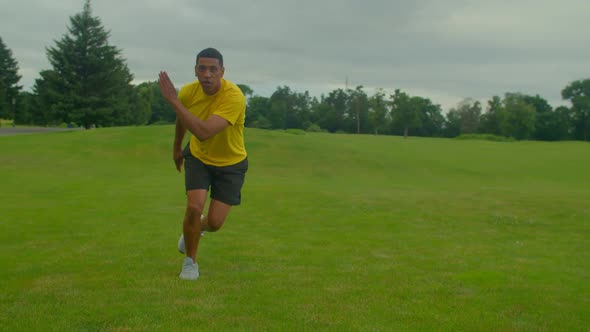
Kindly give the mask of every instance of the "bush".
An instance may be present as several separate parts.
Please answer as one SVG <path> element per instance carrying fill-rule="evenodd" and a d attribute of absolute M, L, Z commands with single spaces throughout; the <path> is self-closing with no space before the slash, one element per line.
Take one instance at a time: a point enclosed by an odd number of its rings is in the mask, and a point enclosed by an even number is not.
<path fill-rule="evenodd" d="M 320 129 L 322 128 L 318 125 L 313 123 L 307 127 L 306 131 L 311 132 L 323 132 L 326 130 Z"/>
<path fill-rule="evenodd" d="M 491 134 L 463 134 L 458 136 L 454 139 L 463 140 L 484 140 L 500 142 L 511 142 L 515 141 L 515 139 L 511 137 L 500 136 Z"/>
<path fill-rule="evenodd" d="M 159 120 L 155 122 L 149 124 L 150 126 L 155 125 L 169 125 L 173 123 L 163 120 Z"/>
<path fill-rule="evenodd" d="M 285 133 L 287 133 L 297 135 L 304 135 L 306 134 L 304 130 L 300 129 L 285 129 Z"/>

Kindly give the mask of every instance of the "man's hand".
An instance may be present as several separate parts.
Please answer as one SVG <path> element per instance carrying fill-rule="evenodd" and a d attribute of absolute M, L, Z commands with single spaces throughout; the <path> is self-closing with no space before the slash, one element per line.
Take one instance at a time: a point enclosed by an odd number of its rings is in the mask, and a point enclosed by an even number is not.
<path fill-rule="evenodd" d="M 171 102 L 177 99 L 176 91 L 168 75 L 165 71 L 161 71 L 159 74 L 159 82 L 160 90 L 162 94 L 163 97 L 170 102 Z"/>
<path fill-rule="evenodd" d="M 176 148 L 176 146 L 173 150 L 173 158 L 176 168 L 178 172 L 181 172 L 182 167 L 184 158 L 183 155 L 182 151 L 180 148 Z"/>
<path fill-rule="evenodd" d="M 164 98 L 170 103 L 177 115 L 177 121 L 180 121 L 181 125 L 193 134 L 199 141 L 204 141 L 214 136 L 230 124 L 228 120 L 218 115 L 213 114 L 204 121 L 189 112 L 177 97 L 175 89 L 168 75 L 164 70 L 159 73 L 159 82 L 160 90 Z"/>

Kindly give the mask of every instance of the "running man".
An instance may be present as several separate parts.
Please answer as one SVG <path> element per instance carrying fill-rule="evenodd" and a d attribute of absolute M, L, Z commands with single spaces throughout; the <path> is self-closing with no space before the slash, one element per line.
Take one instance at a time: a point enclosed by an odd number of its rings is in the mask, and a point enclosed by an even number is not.
<path fill-rule="evenodd" d="M 176 91 L 167 73 L 163 71 L 159 73 L 159 84 L 162 95 L 173 107 L 177 117 L 172 157 L 177 169 L 180 173 L 183 165 L 185 170 L 186 210 L 183 223 L 183 233 L 180 237 L 178 245 L 180 252 L 186 255 L 179 278 L 195 281 L 199 276 L 199 270 L 196 258 L 200 238 L 204 232 L 215 232 L 221 228 L 232 206 L 241 204 L 241 190 L 248 167 L 248 160 L 243 138 L 246 102 L 245 97 L 237 85 L 223 78 L 224 72 L 223 58 L 220 52 L 212 47 L 199 52 L 196 58 L 195 73 L 197 80 L 182 87 L 177 96 Z M 187 129 L 192 135 L 190 142 L 183 150 L 182 143 Z M 206 215 L 204 209 L 209 189 L 210 191 L 210 202 Z"/>

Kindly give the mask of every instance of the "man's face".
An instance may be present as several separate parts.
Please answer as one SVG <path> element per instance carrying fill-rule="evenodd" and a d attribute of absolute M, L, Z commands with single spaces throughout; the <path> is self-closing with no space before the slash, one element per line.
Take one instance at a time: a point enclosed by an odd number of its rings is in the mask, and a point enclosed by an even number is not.
<path fill-rule="evenodd" d="M 220 89 L 221 85 L 221 80 L 224 74 L 224 68 L 220 64 L 218 59 L 212 58 L 200 57 L 195 67 L 195 73 L 204 91 L 208 95 L 212 95 L 216 93 Z"/>

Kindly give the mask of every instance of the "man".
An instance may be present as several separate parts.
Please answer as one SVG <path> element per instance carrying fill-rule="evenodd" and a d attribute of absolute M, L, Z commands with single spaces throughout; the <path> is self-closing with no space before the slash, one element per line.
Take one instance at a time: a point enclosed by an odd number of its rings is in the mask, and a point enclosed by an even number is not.
<path fill-rule="evenodd" d="M 200 276 L 196 258 L 199 241 L 203 231 L 214 232 L 221 228 L 232 206 L 241 204 L 241 190 L 248 167 L 248 162 L 243 136 L 246 103 L 244 95 L 235 84 L 223 78 L 224 73 L 223 58 L 220 52 L 212 48 L 206 48 L 196 56 L 195 74 L 198 80 L 183 86 L 177 96 L 173 84 L 165 71 L 159 73 L 159 84 L 162 95 L 174 107 L 177 117 L 173 149 L 173 159 L 179 173 L 184 161 L 187 202 L 183 225 L 183 232 L 179 241 L 179 251 L 186 254 L 180 275 L 180 279 L 195 280 Z M 186 130 L 193 134 L 184 152 L 181 147 Z M 206 216 L 203 212 L 209 188 L 211 190 L 209 207 Z"/>

